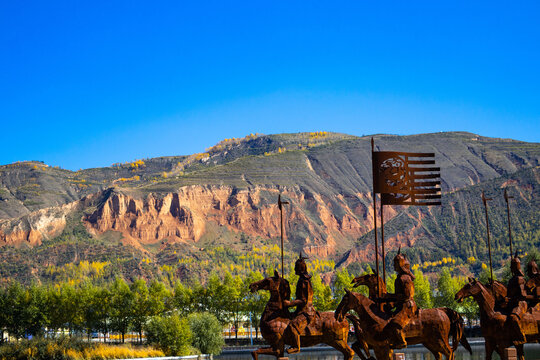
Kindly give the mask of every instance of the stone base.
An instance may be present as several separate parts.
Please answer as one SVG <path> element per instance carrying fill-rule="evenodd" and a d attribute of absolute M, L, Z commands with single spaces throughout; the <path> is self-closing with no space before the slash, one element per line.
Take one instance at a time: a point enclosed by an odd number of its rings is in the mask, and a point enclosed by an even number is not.
<path fill-rule="evenodd" d="M 405 354 L 403 353 L 394 353 L 393 358 L 393 360 L 405 360 Z"/>
<path fill-rule="evenodd" d="M 505 348 L 504 351 L 504 359 L 507 360 L 517 360 L 517 353 L 516 349 L 512 347 L 513 348 Z"/>

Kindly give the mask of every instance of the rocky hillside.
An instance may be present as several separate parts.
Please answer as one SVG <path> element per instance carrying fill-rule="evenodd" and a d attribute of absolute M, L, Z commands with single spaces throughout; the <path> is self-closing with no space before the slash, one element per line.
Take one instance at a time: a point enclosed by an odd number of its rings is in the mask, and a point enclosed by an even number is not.
<path fill-rule="evenodd" d="M 38 253 L 51 255 L 60 240 L 84 250 L 67 257 L 52 257 L 54 265 L 87 259 L 110 260 L 106 253 L 125 259 L 123 271 L 143 271 L 135 265 L 144 258 L 152 260 L 156 267 L 165 264 L 183 264 L 188 257 L 211 258 L 206 252 L 221 245 L 241 254 L 255 246 L 274 243 L 279 235 L 279 211 L 276 204 L 280 192 L 290 203 L 286 208 L 287 247 L 289 251 L 303 251 L 318 258 L 335 260 L 344 265 L 372 260 L 371 161 L 370 138 L 322 132 L 272 135 L 251 135 L 241 139 L 228 139 L 200 154 L 140 160 L 104 168 L 82 170 L 75 172 L 49 167 L 39 162 L 25 162 L 0 166 L 0 244 L 4 262 L 8 253 L 11 259 L 26 257 L 24 269 L 3 265 L 0 269 L 5 276 L 40 276 L 43 265 L 36 261 Z M 438 133 L 409 136 L 376 135 L 375 143 L 382 150 L 434 152 L 441 171 L 443 194 L 443 207 L 426 209 L 391 207 L 385 213 L 389 249 L 401 244 L 412 246 L 415 260 L 422 261 L 443 254 L 451 254 L 463 259 L 472 256 L 482 257 L 481 248 L 470 245 L 481 240 L 482 219 L 478 212 L 478 191 L 483 188 L 494 193 L 502 186 L 510 186 L 516 197 L 515 202 L 520 215 L 519 231 L 532 232 L 532 237 L 523 236 L 523 247 L 537 244 L 539 230 L 537 222 L 538 167 L 540 163 L 540 144 L 482 137 L 468 133 Z M 504 225 L 499 201 L 497 197 L 494 221 Z"/>

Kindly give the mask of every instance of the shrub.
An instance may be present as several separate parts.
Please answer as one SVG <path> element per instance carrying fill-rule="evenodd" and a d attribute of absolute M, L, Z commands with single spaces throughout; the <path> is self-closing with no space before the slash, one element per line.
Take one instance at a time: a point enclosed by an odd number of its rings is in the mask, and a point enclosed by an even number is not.
<path fill-rule="evenodd" d="M 72 339 L 65 337 L 61 337 L 53 340 L 37 337 L 31 340 L 23 340 L 13 343 L 3 344 L 0 348 L 0 359 L 14 359 L 21 360 L 32 359 L 39 360 L 43 359 L 58 360 L 71 359 L 71 357 L 66 355 L 66 350 L 77 353 L 82 349 L 92 345 L 90 344 L 86 344 L 76 339 Z"/>
<path fill-rule="evenodd" d="M 176 314 L 160 317 L 153 317 L 146 326 L 146 331 L 148 343 L 157 346 L 164 351 L 166 355 L 188 355 L 190 351 L 190 346 L 192 338 L 192 334 L 187 319 L 182 319 Z"/>
<path fill-rule="evenodd" d="M 192 345 L 200 350 L 203 354 L 214 354 L 216 355 L 220 353 L 224 344 L 224 340 L 222 334 L 222 328 L 217 318 L 209 313 L 205 312 L 203 313 L 194 313 L 189 315 L 188 320 L 191 331 L 193 335 L 193 340 Z"/>
<path fill-rule="evenodd" d="M 55 339 L 35 338 L 31 340 L 22 340 L 15 343 L 4 344 L 0 346 L 0 360 L 78 360 L 89 359 L 93 360 L 156 357 L 164 356 L 163 352 L 150 348 L 133 348 L 123 345 L 112 345 L 88 343 L 76 338 L 62 337 Z"/>

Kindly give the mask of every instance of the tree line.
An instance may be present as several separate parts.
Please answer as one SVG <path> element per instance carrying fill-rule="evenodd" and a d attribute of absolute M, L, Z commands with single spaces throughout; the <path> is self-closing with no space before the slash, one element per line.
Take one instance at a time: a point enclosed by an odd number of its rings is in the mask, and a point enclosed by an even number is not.
<path fill-rule="evenodd" d="M 236 330 L 250 321 L 257 329 L 258 321 L 270 294 L 266 292 L 251 293 L 248 288 L 250 283 L 263 279 L 263 275 L 257 272 L 251 272 L 246 276 L 232 275 L 226 271 L 222 276 L 213 273 L 204 284 L 194 281 L 184 283 L 179 281 L 172 285 L 156 280 L 148 282 L 140 278 L 130 283 L 119 277 L 110 283 L 96 284 L 89 280 L 78 283 L 71 281 L 44 285 L 34 284 L 24 286 L 14 280 L 0 289 L 0 330 L 15 338 L 45 335 L 53 337 L 65 330 L 70 334 L 84 334 L 89 337 L 94 333 L 108 334 L 113 333 L 120 334 L 123 343 L 127 332 L 136 332 L 141 343 L 146 324 L 152 318 L 173 312 L 184 318 L 193 313 L 208 312 L 214 315 L 222 325 L 233 325 Z M 474 302 L 454 303 L 454 295 L 466 281 L 466 277 L 454 276 L 449 268 L 444 267 L 437 278 L 429 280 L 419 268 L 415 270 L 415 298 L 419 306 L 425 308 L 441 306 L 450 307 L 464 314 L 469 319 L 477 316 L 477 306 Z M 313 273 L 314 307 L 320 311 L 333 311 L 341 300 L 345 289 L 352 290 L 351 281 L 357 274 L 350 274 L 346 268 L 336 272 L 331 285 L 324 284 L 319 273 Z M 297 278 L 291 270 L 288 277 L 293 295 Z M 393 291 L 394 273 L 387 280 L 388 291 Z M 361 287 L 353 290 L 367 294 L 367 290 Z"/>

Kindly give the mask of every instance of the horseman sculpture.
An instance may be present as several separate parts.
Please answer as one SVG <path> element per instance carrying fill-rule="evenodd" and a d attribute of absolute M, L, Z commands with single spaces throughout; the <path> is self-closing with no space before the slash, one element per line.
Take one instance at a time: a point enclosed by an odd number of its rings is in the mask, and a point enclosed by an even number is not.
<path fill-rule="evenodd" d="M 288 354 L 300 352 L 301 344 L 300 339 L 302 334 L 313 319 L 317 314 L 313 306 L 313 290 L 311 282 L 311 277 L 307 272 L 307 268 L 304 257 L 300 254 L 295 263 L 295 274 L 299 277 L 296 288 L 296 299 L 291 301 L 287 300 L 284 301 L 285 308 L 296 307 L 292 320 L 285 331 L 286 336 L 288 335 L 294 339 L 293 346 L 286 350 Z"/>
<path fill-rule="evenodd" d="M 521 270 L 521 263 L 516 251 L 515 255 L 512 259 L 510 268 L 513 275 L 508 282 L 507 289 L 507 296 L 508 300 L 507 311 L 509 315 L 507 319 L 513 340 L 514 345 L 520 345 L 526 343 L 526 338 L 522 328 L 521 329 L 520 321 L 527 310 L 527 301 L 529 297 L 525 287 L 525 278 L 523 273 Z"/>
<path fill-rule="evenodd" d="M 527 274 L 529 279 L 525 285 L 528 293 L 532 299 L 528 299 L 528 306 L 532 309 L 540 303 L 540 271 L 536 262 L 532 258 L 527 265 Z"/>
<path fill-rule="evenodd" d="M 414 280 L 415 278 L 410 269 L 410 264 L 405 255 L 401 253 L 399 248 L 398 253 L 394 258 L 394 268 L 397 273 L 397 277 L 395 281 L 395 294 L 386 294 L 377 301 L 382 302 L 394 302 L 395 310 L 391 313 L 392 318 L 384 329 L 385 334 L 387 335 L 393 348 L 399 349 L 408 346 L 403 333 L 403 329 L 417 313 L 417 307 L 414 298 Z"/>

